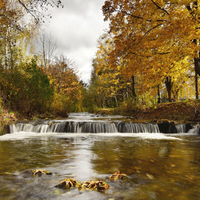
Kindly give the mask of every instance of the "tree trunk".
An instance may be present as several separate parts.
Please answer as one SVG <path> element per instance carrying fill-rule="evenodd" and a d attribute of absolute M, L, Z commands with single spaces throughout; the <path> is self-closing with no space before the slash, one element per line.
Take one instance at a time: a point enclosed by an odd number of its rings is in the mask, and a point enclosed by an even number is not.
<path fill-rule="evenodd" d="M 195 96 L 197 100 L 199 95 L 198 92 L 198 75 L 200 75 L 200 71 L 199 58 L 194 58 L 195 73 Z M 196 38 L 193 42 L 197 45 L 197 42 Z"/>
<path fill-rule="evenodd" d="M 114 96 L 116 107 L 118 107 L 118 101 L 114 90 Z"/>
<path fill-rule="evenodd" d="M 199 95 L 198 92 L 198 74 L 200 74 L 200 73 L 199 58 L 194 58 L 195 72 L 195 96 L 197 100 Z"/>
<path fill-rule="evenodd" d="M 7 27 L 5 41 L 5 62 L 4 60 L 5 69 L 8 69 L 8 27 Z"/>
<path fill-rule="evenodd" d="M 196 99 L 200 99 L 197 97 L 199 97 L 198 90 L 198 75 L 196 71 L 195 72 L 195 95 Z"/>
<path fill-rule="evenodd" d="M 157 89 L 158 101 L 157 102 L 158 104 L 161 103 L 160 90 L 160 88 L 158 84 Z"/>
<path fill-rule="evenodd" d="M 135 86 L 135 76 L 130 77 L 132 78 L 132 92 L 133 98 L 135 101 L 136 97 Z"/>
<path fill-rule="evenodd" d="M 196 90 L 195 95 L 197 100 L 198 98 L 198 75 L 200 75 L 200 65 L 198 63 L 199 58 L 195 58 L 194 57 L 195 72 L 195 92 Z M 198 1 L 194 1 L 193 3 L 194 5 L 192 8 L 191 4 L 188 4 L 186 7 L 190 13 L 191 12 L 193 15 L 194 11 L 196 11 L 198 8 Z M 198 39 L 194 39 L 193 41 L 195 45 L 198 45 L 197 40 Z M 199 53 L 199 57 L 200 57 L 200 51 Z"/>
<path fill-rule="evenodd" d="M 165 84 L 167 89 L 168 97 L 169 102 L 172 102 L 171 94 L 172 92 L 172 88 L 173 84 L 170 77 L 166 77 L 166 79 Z"/>

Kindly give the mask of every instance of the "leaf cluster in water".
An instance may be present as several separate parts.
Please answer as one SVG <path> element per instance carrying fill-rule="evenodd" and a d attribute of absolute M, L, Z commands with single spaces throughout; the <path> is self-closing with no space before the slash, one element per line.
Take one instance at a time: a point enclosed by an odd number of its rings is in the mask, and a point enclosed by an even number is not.
<path fill-rule="evenodd" d="M 122 173 L 119 172 L 121 171 L 117 171 L 117 172 L 110 176 L 110 179 L 116 180 L 128 178 L 128 176 L 126 174 Z"/>
<path fill-rule="evenodd" d="M 74 187 L 78 187 L 78 184 L 76 180 L 71 178 L 69 179 L 65 179 L 63 180 L 57 185 L 55 187 L 66 189 L 69 189 Z"/>
<path fill-rule="evenodd" d="M 85 181 L 83 182 L 79 185 L 79 189 L 83 189 L 85 188 L 99 190 L 106 190 L 110 188 L 108 187 L 110 187 L 108 183 L 101 181 Z"/>

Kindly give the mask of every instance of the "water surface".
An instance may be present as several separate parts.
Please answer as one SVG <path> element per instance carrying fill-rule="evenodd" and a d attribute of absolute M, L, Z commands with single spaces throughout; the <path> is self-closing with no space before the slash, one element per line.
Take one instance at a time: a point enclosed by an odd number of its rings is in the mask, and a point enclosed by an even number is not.
<path fill-rule="evenodd" d="M 9 134 L 0 137 L 0 199 L 10 200 L 27 199 L 33 200 L 44 199 L 62 199 L 91 200 L 95 199 L 108 200 L 146 200 L 156 199 L 163 200 L 173 199 L 176 200 L 187 200 L 200 199 L 200 137 L 196 135 L 177 134 L 175 135 L 165 135 L 158 133 L 141 133 L 137 134 L 125 133 L 112 133 L 108 134 L 104 133 L 99 134 L 53 133 L 30 133 L 21 132 L 17 133 Z M 68 190 L 53 187 L 66 178 L 73 178 L 78 181 L 97 180 L 102 180 L 107 182 L 111 186 L 108 190 L 100 192 L 89 190 L 79 190 L 75 188 Z M 46 169 L 54 174 L 51 176 L 44 176 L 40 177 L 24 176 L 23 172 L 31 169 Z M 128 175 L 128 179 L 111 181 L 109 176 L 119 170 Z"/>

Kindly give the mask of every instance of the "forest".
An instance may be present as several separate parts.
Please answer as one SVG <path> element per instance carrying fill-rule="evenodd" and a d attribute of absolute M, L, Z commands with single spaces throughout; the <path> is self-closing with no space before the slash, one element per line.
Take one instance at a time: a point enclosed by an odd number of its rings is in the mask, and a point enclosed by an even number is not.
<path fill-rule="evenodd" d="M 48 1 L 44 0 L 32 1 L 23 1 L 19 0 L 13 1 L 2 0 L 0 3 L 0 16 L 1 30 L 0 35 L 1 41 L 0 52 L 0 76 L 1 112 L 3 112 L 3 108 L 6 108 L 10 111 L 29 117 L 39 114 L 51 114 L 66 117 L 68 112 L 78 111 L 81 110 L 83 95 L 86 90 L 83 83 L 78 76 L 77 72 L 78 70 L 73 66 L 73 62 L 64 55 L 60 54 L 53 55 L 57 47 L 56 42 L 52 35 L 42 32 L 42 27 L 47 17 L 51 19 L 51 16 L 45 16 L 44 11 L 50 7 L 62 7 L 61 1 Z"/>
<path fill-rule="evenodd" d="M 58 0 L 0 0 L 0 22 L 1 26 L 0 37 L 0 112 L 2 120 L 8 120 L 8 117 L 3 116 L 5 110 L 11 114 L 28 117 L 38 116 L 43 117 L 52 117 L 57 116 L 66 117 L 68 112 L 79 112 L 83 111 L 96 112 L 100 109 L 114 110 L 116 114 L 124 111 L 132 114 L 136 111 L 156 108 L 168 102 L 178 102 L 199 99 L 198 78 L 200 74 L 200 48 L 199 44 L 200 30 L 199 6 L 198 1 L 180 0 L 133 0 L 111 0 L 105 1 L 102 9 L 104 20 L 109 22 L 109 30 L 99 37 L 96 54 L 93 59 L 91 77 L 89 84 L 84 83 L 78 75 L 78 69 L 74 66 L 72 61 L 63 54 L 55 55 L 56 43 L 52 35 L 41 31 L 45 18 L 50 16 L 45 16 L 44 11 L 51 7 L 62 9 L 62 2 Z M 192 102 L 194 115 L 198 116 L 198 108 L 197 101 Z"/>

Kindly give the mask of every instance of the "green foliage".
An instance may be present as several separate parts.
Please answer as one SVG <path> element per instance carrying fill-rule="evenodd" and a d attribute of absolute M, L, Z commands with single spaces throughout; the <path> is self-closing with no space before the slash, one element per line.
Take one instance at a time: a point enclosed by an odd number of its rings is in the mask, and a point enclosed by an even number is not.
<path fill-rule="evenodd" d="M 70 109 L 68 105 L 69 105 L 69 100 L 66 96 L 59 94 L 55 92 L 53 100 L 51 107 L 51 111 L 54 112 L 54 113 L 60 115 L 58 116 L 66 117 L 68 112 L 70 112 Z"/>
<path fill-rule="evenodd" d="M 77 112 L 82 110 L 82 101 L 84 84 L 80 81 L 76 71 L 72 66 L 72 62 L 67 59 L 63 56 L 56 58 L 50 58 L 56 61 L 44 69 L 44 66 L 38 64 L 39 60 L 32 59 L 27 56 L 27 48 L 33 53 L 34 52 L 31 40 L 38 34 L 40 23 L 34 23 L 44 20 L 42 10 L 55 5 L 59 7 L 61 6 L 61 1 L 57 1 L 45 0 L 22 3 L 24 1 L 8 1 L 4 0 L 0 3 L 1 13 L 2 15 L 0 19 L 0 33 L 1 39 L 0 44 L 0 90 L 3 103 L 10 109 L 28 115 L 37 115 L 45 112 L 49 112 L 61 115 L 66 116 L 68 112 L 76 111 Z M 39 6 L 41 8 L 41 12 L 36 11 Z M 29 14 L 29 21 L 24 15 Z M 1 101 L 0 103 L 0 109 L 1 107 Z"/>
<path fill-rule="evenodd" d="M 41 70 L 38 68 L 35 60 L 31 60 L 33 61 L 27 65 L 26 71 L 29 77 L 29 78 L 27 81 L 27 94 L 29 99 L 31 99 L 31 111 L 34 111 L 35 109 L 41 112 L 42 111 L 44 112 L 50 105 L 54 93 L 54 89 L 52 84 L 51 86 L 48 76 L 45 74 L 41 73 Z"/>
<path fill-rule="evenodd" d="M 3 112 L 3 109 L 0 105 L 0 116 Z"/>
<path fill-rule="evenodd" d="M 83 98 L 82 103 L 83 107 L 83 111 L 92 112 L 96 112 L 98 108 L 95 101 L 95 97 L 93 92 L 91 88 L 89 89 L 85 89 L 83 93 Z"/>
<path fill-rule="evenodd" d="M 50 105 L 53 95 L 54 90 L 52 85 L 50 85 L 47 75 L 43 74 L 37 66 L 35 60 L 33 60 L 29 64 L 22 63 L 14 68 L 14 70 L 6 69 L 1 66 L 0 78 L 1 82 L 1 91 L 6 100 L 6 105 L 13 109 L 28 115 L 31 112 L 44 112 Z"/>
<path fill-rule="evenodd" d="M 0 66 L 0 85 L 3 98 L 4 96 L 4 101 L 7 107 L 14 110 L 24 114 L 32 116 L 33 115 L 43 113 L 50 112 L 54 114 L 66 117 L 68 112 L 77 112 L 82 111 L 83 106 L 82 102 L 84 90 L 84 84 L 79 81 L 75 70 L 69 67 L 65 61 L 60 62 L 56 62 L 54 66 L 45 71 L 42 66 L 38 67 L 37 60 L 33 59 L 24 63 L 22 58 L 11 68 L 5 67 L 2 62 Z M 63 65 L 65 68 L 64 70 Z"/>

